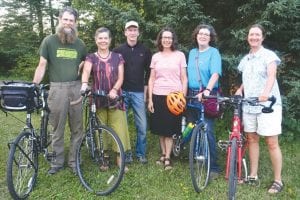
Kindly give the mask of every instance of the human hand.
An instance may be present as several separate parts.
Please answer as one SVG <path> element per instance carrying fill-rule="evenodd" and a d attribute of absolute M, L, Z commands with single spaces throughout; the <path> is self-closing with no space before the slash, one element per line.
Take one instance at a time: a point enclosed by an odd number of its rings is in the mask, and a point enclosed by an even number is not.
<path fill-rule="evenodd" d="M 258 100 L 261 102 L 269 101 L 267 100 L 269 99 L 268 96 L 259 96 Z"/>
<path fill-rule="evenodd" d="M 88 87 L 88 83 L 82 83 L 80 91 L 81 94 L 86 92 L 86 91 Z"/>
<path fill-rule="evenodd" d="M 117 90 L 114 88 L 112 88 L 109 92 L 108 97 L 111 99 L 116 99 L 118 97 Z"/>
<path fill-rule="evenodd" d="M 149 100 L 148 103 L 148 108 L 149 112 L 154 113 L 154 109 L 152 100 Z"/>

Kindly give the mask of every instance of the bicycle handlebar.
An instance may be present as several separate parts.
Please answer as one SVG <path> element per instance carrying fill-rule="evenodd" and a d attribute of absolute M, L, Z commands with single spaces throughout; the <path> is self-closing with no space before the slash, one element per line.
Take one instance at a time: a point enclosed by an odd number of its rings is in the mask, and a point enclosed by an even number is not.
<path fill-rule="evenodd" d="M 276 97 L 274 96 L 269 97 L 268 100 L 269 101 L 271 102 L 269 106 L 264 105 L 259 102 L 259 98 L 257 97 L 253 97 L 243 98 L 243 97 L 239 95 L 235 95 L 228 97 L 224 97 L 218 96 L 211 95 L 207 96 L 203 96 L 204 99 L 217 99 L 217 103 L 219 104 L 223 103 L 236 104 L 234 105 L 245 103 L 247 103 L 253 106 L 261 106 L 263 107 L 262 110 L 263 113 L 269 113 L 273 112 L 272 106 L 274 105 L 276 101 Z"/>

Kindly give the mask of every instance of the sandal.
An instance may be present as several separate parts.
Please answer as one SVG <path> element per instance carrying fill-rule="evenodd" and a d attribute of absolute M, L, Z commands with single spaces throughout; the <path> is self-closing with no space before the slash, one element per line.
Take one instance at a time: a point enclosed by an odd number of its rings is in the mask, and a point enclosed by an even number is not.
<path fill-rule="evenodd" d="M 272 185 L 269 187 L 268 192 L 270 194 L 276 194 L 282 191 L 284 186 L 283 182 L 280 183 L 279 181 L 273 181 Z"/>
<path fill-rule="evenodd" d="M 171 170 L 173 168 L 172 165 L 170 158 L 165 158 L 164 163 L 164 170 Z"/>
<path fill-rule="evenodd" d="M 160 158 L 156 160 L 156 164 L 161 165 L 163 165 L 165 161 L 165 154 L 161 154 Z"/>
<path fill-rule="evenodd" d="M 108 155 L 104 155 L 103 159 L 100 165 L 100 170 L 103 171 L 107 171 L 109 168 L 109 161 L 110 157 Z"/>

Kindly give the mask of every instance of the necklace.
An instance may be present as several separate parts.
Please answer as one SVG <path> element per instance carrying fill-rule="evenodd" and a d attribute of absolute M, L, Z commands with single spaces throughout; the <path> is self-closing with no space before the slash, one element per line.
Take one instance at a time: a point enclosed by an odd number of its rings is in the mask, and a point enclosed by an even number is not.
<path fill-rule="evenodd" d="M 110 53 L 110 50 L 108 53 L 106 57 L 102 57 L 98 51 L 97 50 L 97 55 L 102 59 L 107 59 L 109 57 Z"/>

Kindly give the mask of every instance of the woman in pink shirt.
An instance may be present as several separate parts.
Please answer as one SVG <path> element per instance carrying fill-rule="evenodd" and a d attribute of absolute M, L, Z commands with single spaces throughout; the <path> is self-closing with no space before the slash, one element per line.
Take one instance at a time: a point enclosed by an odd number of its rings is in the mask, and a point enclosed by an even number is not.
<path fill-rule="evenodd" d="M 184 53 L 177 50 L 177 38 L 173 29 L 166 27 L 161 30 L 158 35 L 156 41 L 159 52 L 155 53 L 152 58 L 150 67 L 151 71 L 148 86 L 149 99 L 148 104 L 148 109 L 150 112 L 150 128 L 152 133 L 159 136 L 159 140 L 161 149 L 161 157 L 155 162 L 158 164 L 164 165 L 164 169 L 167 170 L 172 169 L 172 165 L 170 160 L 170 156 L 172 149 L 173 142 L 172 135 L 175 134 L 180 134 L 181 119 L 181 115 L 176 116 L 169 111 L 167 106 L 166 99 L 167 95 L 172 92 L 178 91 L 183 92 L 186 96 L 187 88 L 186 59 Z"/>

